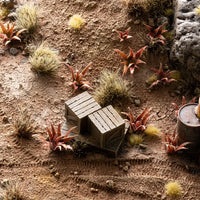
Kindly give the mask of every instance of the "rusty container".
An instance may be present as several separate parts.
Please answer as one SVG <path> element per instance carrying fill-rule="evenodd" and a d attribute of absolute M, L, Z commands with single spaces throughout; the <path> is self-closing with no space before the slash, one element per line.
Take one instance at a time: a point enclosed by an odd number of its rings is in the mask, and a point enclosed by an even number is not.
<path fill-rule="evenodd" d="M 183 143 L 184 142 L 191 142 L 191 143 L 187 145 L 188 150 L 186 150 L 190 153 L 198 153 L 200 150 L 200 120 L 196 115 L 195 111 L 197 107 L 198 104 L 194 103 L 188 103 L 190 104 L 186 104 L 179 109 L 178 116 L 177 126 L 178 142 L 179 145 Z"/>

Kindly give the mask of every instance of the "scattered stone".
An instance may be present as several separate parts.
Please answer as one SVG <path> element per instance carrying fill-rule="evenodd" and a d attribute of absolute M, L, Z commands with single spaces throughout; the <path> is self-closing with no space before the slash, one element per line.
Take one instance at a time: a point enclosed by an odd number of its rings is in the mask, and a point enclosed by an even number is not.
<path fill-rule="evenodd" d="M 79 188 L 80 188 L 80 184 L 75 185 Z"/>
<path fill-rule="evenodd" d="M 94 188 L 92 188 L 89 190 L 93 193 L 98 193 L 98 189 Z"/>
<path fill-rule="evenodd" d="M 134 23 L 135 25 L 139 25 L 141 22 L 142 21 L 138 19 L 134 21 Z"/>
<path fill-rule="evenodd" d="M 74 175 L 78 175 L 78 171 L 74 171 L 73 175 L 74 173 Z"/>
<path fill-rule="evenodd" d="M 86 11 L 90 11 L 96 8 L 98 4 L 96 3 L 98 2 L 93 1 L 89 2 L 87 5 L 86 3 L 85 9 Z"/>
<path fill-rule="evenodd" d="M 129 167 L 128 166 L 124 166 L 123 169 L 124 172 L 128 172 Z"/>
<path fill-rule="evenodd" d="M 9 51 L 11 55 L 15 56 L 19 53 L 18 49 L 17 49 L 13 47 L 11 47 Z"/>
<path fill-rule="evenodd" d="M 8 124 L 9 122 L 9 118 L 6 116 L 4 116 L 2 121 L 3 121 L 4 124 Z"/>
<path fill-rule="evenodd" d="M 53 167 L 50 171 L 51 174 L 55 174 L 56 173 L 56 169 L 54 168 Z"/>
<path fill-rule="evenodd" d="M 139 144 L 140 149 L 146 150 L 147 149 L 147 145 L 143 144 Z"/>
<path fill-rule="evenodd" d="M 120 169 L 124 168 L 123 167 L 120 163 L 119 168 Z"/>
<path fill-rule="evenodd" d="M 130 162 L 127 161 L 126 163 L 125 161 L 125 165 L 129 167 L 129 169 L 131 165 Z"/>
<path fill-rule="evenodd" d="M 139 99 L 135 99 L 134 102 L 135 106 L 139 107 L 141 104 L 141 100 Z"/>
<path fill-rule="evenodd" d="M 5 55 L 5 50 L 1 49 L 0 50 L 0 55 L 3 56 Z"/>
<path fill-rule="evenodd" d="M 61 177 L 60 176 L 60 175 L 57 171 L 54 176 L 57 178 Z"/>
<path fill-rule="evenodd" d="M 107 187 L 112 188 L 114 187 L 114 181 L 112 180 L 107 180 L 106 183 Z"/>
<path fill-rule="evenodd" d="M 55 100 L 54 103 L 54 105 L 59 105 L 59 100 Z"/>

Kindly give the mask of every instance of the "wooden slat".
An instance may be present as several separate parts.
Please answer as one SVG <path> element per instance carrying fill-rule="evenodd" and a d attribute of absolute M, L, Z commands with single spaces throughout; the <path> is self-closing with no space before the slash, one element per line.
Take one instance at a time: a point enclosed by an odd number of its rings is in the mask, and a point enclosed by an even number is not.
<path fill-rule="evenodd" d="M 104 112 L 104 109 L 98 111 L 99 114 L 107 125 L 108 125 L 110 129 L 113 129 L 117 127 L 113 124 L 113 123 Z"/>
<path fill-rule="evenodd" d="M 89 118 L 95 127 L 96 126 L 99 130 L 99 131 L 103 133 L 104 131 L 105 133 L 105 130 L 99 123 L 94 115 L 95 114 L 91 114 L 90 116 L 89 114 Z"/>
<path fill-rule="evenodd" d="M 74 113 L 79 117 L 79 115 L 85 112 L 98 104 L 96 103 L 98 102 L 94 102 L 90 104 L 79 110 Z"/>
<path fill-rule="evenodd" d="M 95 105 L 95 106 L 83 113 L 79 115 L 79 117 L 80 119 L 96 111 L 100 109 L 102 107 L 98 104 Z"/>
<path fill-rule="evenodd" d="M 69 105 L 74 102 L 86 95 L 88 95 L 90 94 L 86 91 L 82 93 L 66 101 L 65 104 Z"/>
<path fill-rule="evenodd" d="M 94 102 L 96 101 L 91 97 L 91 98 L 86 100 L 86 101 L 79 103 L 77 106 L 73 108 L 73 111 L 76 112 L 81 109 Z"/>
<path fill-rule="evenodd" d="M 109 131 L 110 129 L 108 126 L 99 114 L 100 113 L 96 112 L 92 114 L 94 115 L 94 116 L 102 127 L 105 129 L 105 132 Z M 104 133 L 103 131 L 102 133 Z"/>
<path fill-rule="evenodd" d="M 87 101 L 87 100 L 92 98 L 92 96 L 88 95 L 82 97 L 81 98 L 74 102 L 69 105 L 69 107 L 73 110 L 75 109 L 73 108 L 77 108 L 75 107 L 81 104 L 81 103 Z"/>
<path fill-rule="evenodd" d="M 108 110 L 108 106 L 104 108 L 104 112 L 115 125 L 116 126 L 118 126 L 118 121 L 114 118 L 116 117 L 113 117 L 112 113 L 111 115 L 109 108 Z"/>
<path fill-rule="evenodd" d="M 117 126 L 123 125 L 121 124 L 125 123 L 123 119 L 121 117 L 112 106 L 108 106 L 108 109 L 110 110 L 110 114 L 111 112 L 113 116 L 117 121 L 118 123 Z"/>

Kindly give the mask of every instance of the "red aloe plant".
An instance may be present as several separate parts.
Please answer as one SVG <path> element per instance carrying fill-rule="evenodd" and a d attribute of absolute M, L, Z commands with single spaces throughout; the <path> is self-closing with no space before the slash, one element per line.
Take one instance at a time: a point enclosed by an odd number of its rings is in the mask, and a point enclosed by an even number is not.
<path fill-rule="evenodd" d="M 115 31 L 119 34 L 120 38 L 120 42 L 121 42 L 127 39 L 132 38 L 132 36 L 128 35 L 129 32 L 131 28 L 129 27 L 125 32 L 117 31 Z"/>
<path fill-rule="evenodd" d="M 189 142 L 185 142 L 180 145 L 178 145 L 178 134 L 177 136 L 175 129 L 172 136 L 171 136 L 168 134 L 163 134 L 163 138 L 162 139 L 165 146 L 166 151 L 168 154 L 172 154 L 180 150 L 187 149 L 185 146 L 191 143 Z"/>
<path fill-rule="evenodd" d="M 0 22 L 0 27 L 1 29 L 0 38 L 4 39 L 3 40 L 3 44 L 4 42 L 5 46 L 9 44 L 12 40 L 16 40 L 21 41 L 20 37 L 19 39 L 19 34 L 20 34 L 26 30 L 27 29 L 22 29 L 19 31 L 14 35 L 14 30 L 15 24 L 13 24 L 10 28 L 10 24 L 8 22 L 7 27 L 5 26 Z"/>
<path fill-rule="evenodd" d="M 160 63 L 160 68 L 158 69 L 152 68 L 151 70 L 155 72 L 157 79 L 157 80 L 153 82 L 149 88 L 151 88 L 159 84 L 164 84 L 164 85 L 169 83 L 173 81 L 177 81 L 175 79 L 171 79 L 170 76 L 170 72 L 168 69 L 165 73 L 163 69 L 162 63 Z"/>
<path fill-rule="evenodd" d="M 182 96 L 182 104 L 183 105 L 179 106 L 175 103 L 171 103 L 171 105 L 173 105 L 175 109 L 175 116 L 177 117 L 178 116 L 178 112 L 180 108 L 181 107 L 186 104 L 186 101 L 184 96 Z M 194 97 L 190 102 L 190 103 L 194 103 L 196 101 L 196 97 Z"/>
<path fill-rule="evenodd" d="M 129 112 L 127 114 L 126 112 L 122 112 L 122 114 L 126 115 L 128 118 L 128 120 L 126 120 L 130 125 L 130 131 L 133 132 L 138 132 L 136 131 L 143 132 L 146 128 L 146 123 L 150 116 L 149 115 L 151 109 L 147 109 L 149 108 L 147 106 L 140 115 L 136 118 L 134 117 L 133 112 L 130 108 L 129 106 L 128 108 Z"/>
<path fill-rule="evenodd" d="M 117 49 L 114 49 L 114 51 L 118 53 L 122 58 L 124 61 L 122 62 L 124 65 L 123 77 L 126 74 L 128 69 L 130 69 L 130 73 L 133 74 L 136 67 L 137 68 L 138 68 L 138 64 L 143 63 L 145 64 L 145 62 L 139 59 L 142 55 L 143 51 L 145 50 L 147 46 L 144 46 L 144 47 L 137 51 L 136 53 L 136 55 L 133 51 L 129 46 L 130 52 L 130 54 L 128 56 L 126 55 L 121 51 Z"/>
<path fill-rule="evenodd" d="M 92 64 L 92 62 L 90 62 L 82 71 L 80 74 L 79 70 L 75 70 L 77 71 L 75 73 L 73 69 L 70 65 L 66 64 L 70 70 L 72 74 L 72 82 L 70 82 L 70 84 L 74 89 L 73 93 L 74 92 L 79 88 L 81 89 L 84 88 L 91 88 L 91 87 L 88 81 L 84 81 L 82 80 L 85 74 L 88 69 Z"/>
<path fill-rule="evenodd" d="M 157 28 L 153 27 L 150 26 L 145 24 L 146 27 L 150 32 L 146 35 L 150 37 L 151 41 L 156 40 L 158 42 L 162 43 L 163 45 L 165 44 L 164 40 L 165 40 L 164 36 L 162 34 L 166 32 L 167 32 L 167 30 L 163 30 L 163 26 L 164 27 L 166 23 L 163 24 L 158 27 Z"/>
<path fill-rule="evenodd" d="M 77 127 L 73 127 L 67 131 L 67 132 L 63 137 L 61 134 L 61 124 L 60 122 L 57 129 L 57 133 L 52 123 L 51 124 L 51 129 L 53 130 L 50 130 L 47 126 L 46 130 L 47 128 L 48 138 L 48 144 L 45 144 L 46 147 L 48 145 L 52 151 L 56 151 L 60 150 L 58 151 L 67 150 L 72 150 L 72 147 L 70 145 L 66 145 L 65 143 L 70 140 L 74 138 L 75 136 L 68 137 L 68 136 L 72 130 L 73 130 Z M 45 140 L 46 139 L 41 136 L 43 140 L 44 139 Z"/>

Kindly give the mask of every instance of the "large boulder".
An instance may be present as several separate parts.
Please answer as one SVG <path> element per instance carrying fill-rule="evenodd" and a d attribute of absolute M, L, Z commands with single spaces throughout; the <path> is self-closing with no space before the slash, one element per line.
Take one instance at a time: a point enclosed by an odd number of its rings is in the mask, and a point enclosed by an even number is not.
<path fill-rule="evenodd" d="M 175 3 L 175 36 L 173 45 L 171 50 L 171 54 L 170 56 L 172 63 L 176 65 L 179 69 L 182 69 L 188 72 L 191 76 L 187 76 L 192 78 L 194 80 L 200 82 L 200 17 L 195 10 L 200 4 L 200 0 L 176 0 Z"/>

